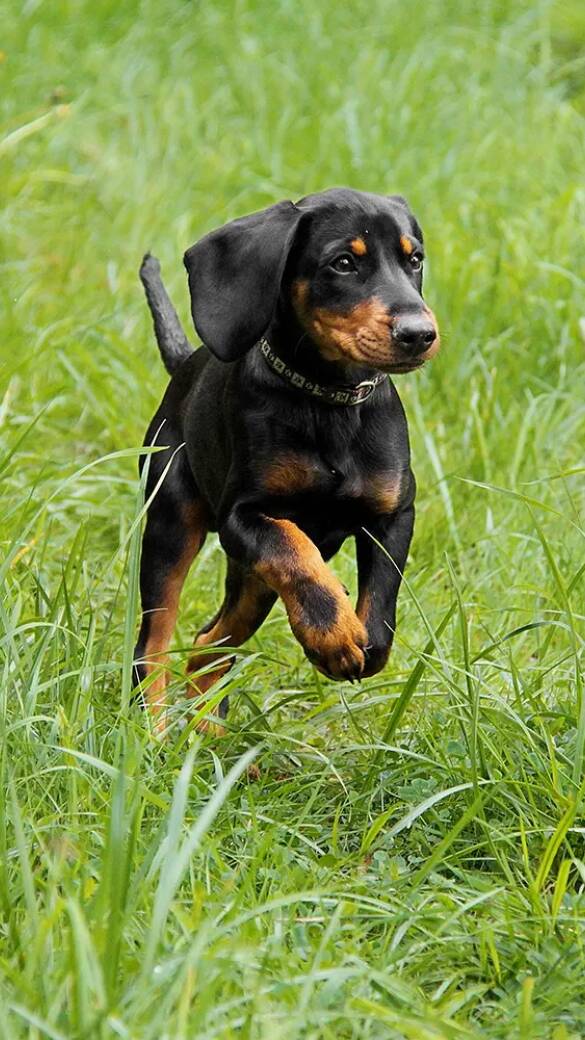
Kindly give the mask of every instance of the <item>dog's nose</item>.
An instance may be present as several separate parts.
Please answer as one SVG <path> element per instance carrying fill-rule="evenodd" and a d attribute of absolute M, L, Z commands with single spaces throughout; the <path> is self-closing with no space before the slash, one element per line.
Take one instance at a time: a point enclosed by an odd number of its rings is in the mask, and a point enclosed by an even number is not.
<path fill-rule="evenodd" d="M 426 317 L 409 316 L 395 320 L 392 329 L 392 336 L 396 344 L 406 353 L 410 355 L 416 355 L 424 352 L 429 349 L 436 337 L 436 332 L 434 326 Z"/>

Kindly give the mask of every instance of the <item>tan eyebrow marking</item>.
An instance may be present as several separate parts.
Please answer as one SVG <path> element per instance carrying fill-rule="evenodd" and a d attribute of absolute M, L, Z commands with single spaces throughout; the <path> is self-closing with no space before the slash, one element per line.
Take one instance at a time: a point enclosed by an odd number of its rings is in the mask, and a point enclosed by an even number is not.
<path fill-rule="evenodd" d="M 400 244 L 403 251 L 409 257 L 413 252 L 414 249 L 413 244 L 409 238 L 405 235 L 400 235 Z"/>
<path fill-rule="evenodd" d="M 367 247 L 364 241 L 361 237 L 357 237 L 350 242 L 350 247 L 352 251 L 355 255 L 362 256 L 367 253 Z"/>

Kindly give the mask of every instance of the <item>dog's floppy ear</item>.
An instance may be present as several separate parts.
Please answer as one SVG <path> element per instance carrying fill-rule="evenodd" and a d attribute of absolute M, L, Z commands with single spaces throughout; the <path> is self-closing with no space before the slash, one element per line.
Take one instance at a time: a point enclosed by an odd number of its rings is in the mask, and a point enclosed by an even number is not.
<path fill-rule="evenodd" d="M 207 235 L 184 253 L 184 263 L 187 268 L 193 321 L 203 343 L 222 361 L 234 361 L 252 347 L 261 337 L 269 325 L 277 302 L 286 261 L 302 214 L 292 202 L 283 201 L 264 210 L 233 221 Z"/>

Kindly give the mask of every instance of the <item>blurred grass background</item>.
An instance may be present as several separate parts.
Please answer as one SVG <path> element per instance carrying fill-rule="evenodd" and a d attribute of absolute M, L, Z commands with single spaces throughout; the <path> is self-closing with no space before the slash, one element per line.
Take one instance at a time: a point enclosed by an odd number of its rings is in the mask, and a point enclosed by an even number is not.
<path fill-rule="evenodd" d="M 5 7 L 0 68 L 2 399 L 0 410 L 2 505 L 0 892 L 0 1037 L 291 1038 L 543 1038 L 576 1040 L 585 1035 L 584 954 L 583 444 L 585 439 L 584 229 L 585 14 L 577 1 L 488 0 L 476 8 L 460 0 L 357 0 L 349 5 L 237 2 L 30 0 Z M 143 251 L 155 251 L 187 328 L 190 324 L 181 252 L 208 229 L 258 207 L 337 184 L 406 195 L 427 233 L 426 295 L 442 323 L 444 350 L 428 371 L 396 380 L 409 416 L 418 492 L 418 516 L 393 658 L 386 672 L 357 688 L 323 682 L 302 656 L 279 608 L 242 655 L 227 684 L 232 703 L 228 737 L 190 745 L 186 733 L 162 751 L 151 739 L 144 716 L 126 703 L 138 502 L 135 455 L 165 381 L 136 274 Z M 221 553 L 210 539 L 187 586 L 176 645 L 177 692 L 191 634 L 214 611 L 222 591 Z M 336 566 L 352 582 L 352 549 L 347 545 Z"/>

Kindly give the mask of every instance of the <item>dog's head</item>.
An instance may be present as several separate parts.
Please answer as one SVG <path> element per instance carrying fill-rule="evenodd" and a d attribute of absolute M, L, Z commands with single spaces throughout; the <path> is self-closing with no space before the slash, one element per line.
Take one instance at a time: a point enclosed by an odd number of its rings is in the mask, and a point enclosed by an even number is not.
<path fill-rule="evenodd" d="M 193 319 L 201 339 L 219 359 L 230 362 L 243 355 L 264 335 L 278 309 L 291 312 L 324 360 L 365 365 L 386 372 L 403 372 L 418 367 L 435 355 L 440 346 L 436 319 L 422 298 L 423 243 L 421 230 L 402 196 L 380 196 L 347 189 L 335 189 L 305 197 L 297 203 L 282 202 L 213 231 L 186 252 Z"/>

